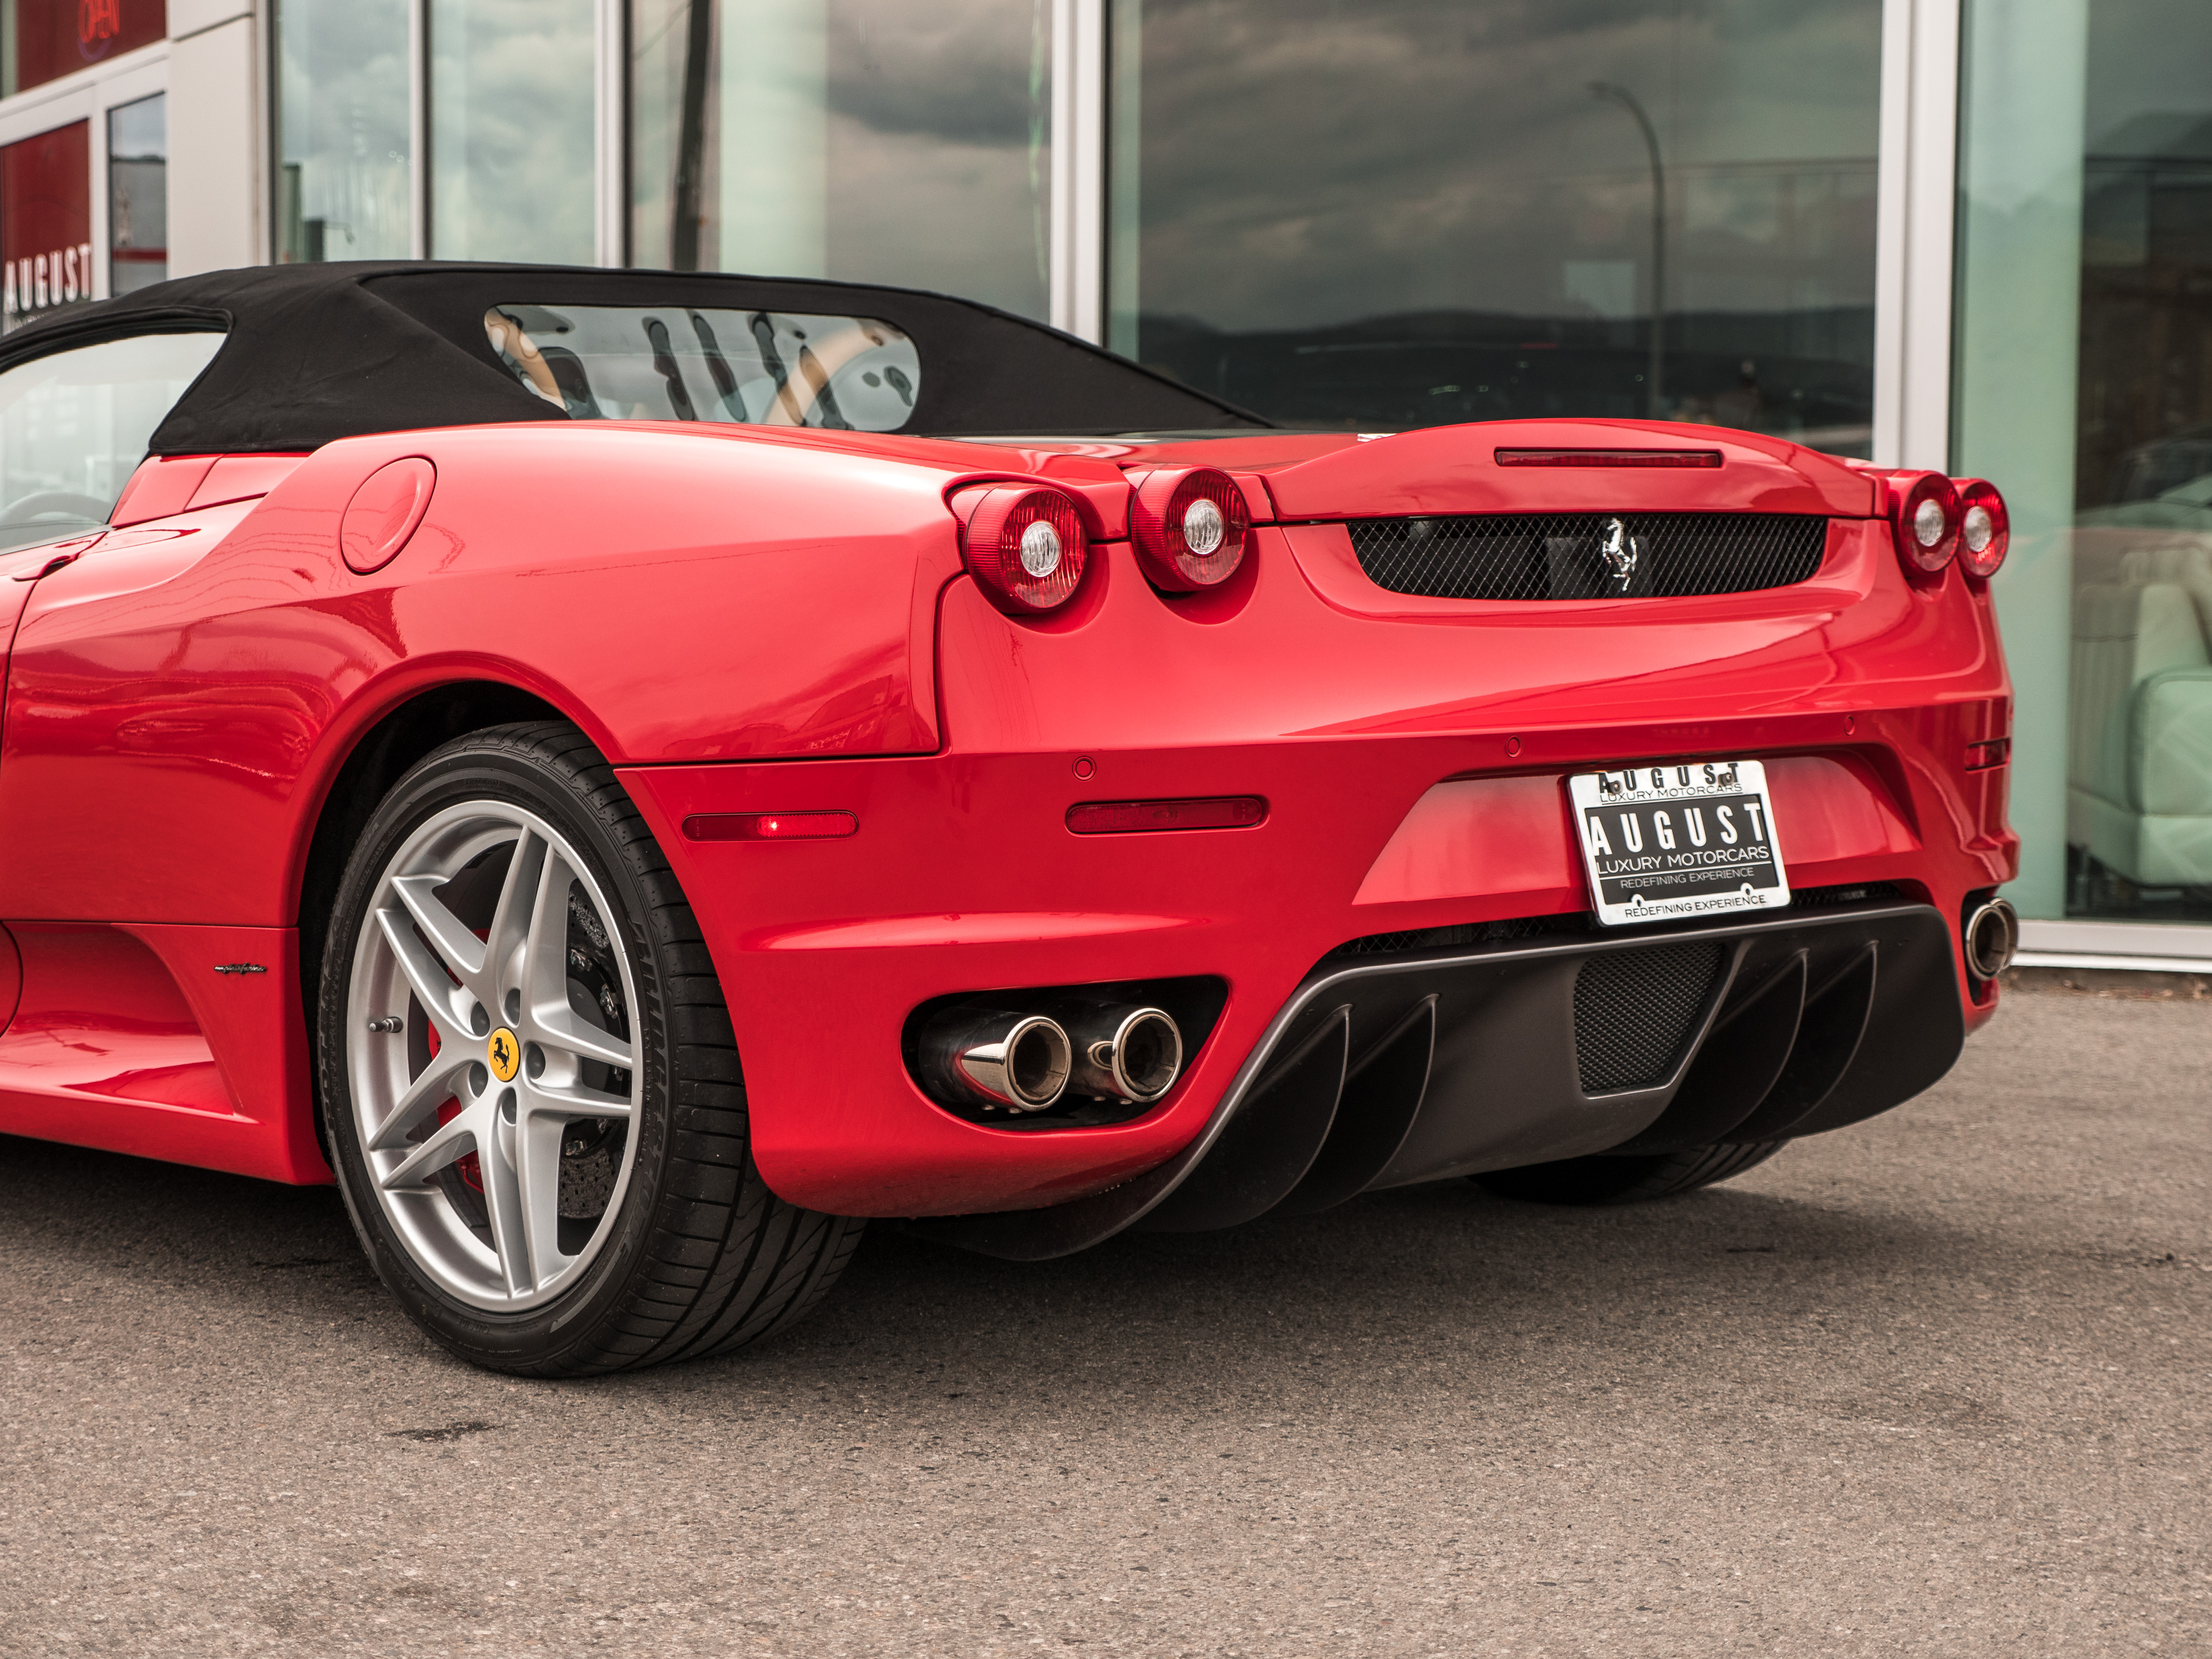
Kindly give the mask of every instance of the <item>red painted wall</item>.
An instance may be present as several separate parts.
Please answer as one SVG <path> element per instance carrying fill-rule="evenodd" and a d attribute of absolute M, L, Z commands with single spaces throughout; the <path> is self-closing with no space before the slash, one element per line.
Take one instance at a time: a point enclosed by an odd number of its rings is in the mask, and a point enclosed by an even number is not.
<path fill-rule="evenodd" d="M 0 148 L 0 303 L 10 323 L 91 296 L 89 123 L 78 121 Z"/>
<path fill-rule="evenodd" d="M 166 33 L 166 0 L 15 0 L 15 15 L 16 77 L 9 92 L 27 89 L 163 38 Z"/>

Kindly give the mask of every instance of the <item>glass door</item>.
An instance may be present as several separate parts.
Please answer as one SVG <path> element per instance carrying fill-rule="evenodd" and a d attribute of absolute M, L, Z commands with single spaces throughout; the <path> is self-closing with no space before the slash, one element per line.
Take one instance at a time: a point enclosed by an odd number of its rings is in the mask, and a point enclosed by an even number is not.
<path fill-rule="evenodd" d="M 2019 699 L 2014 749 L 2013 815 L 2026 842 L 2016 900 L 2028 916 L 2212 924 L 2212 9 L 2197 0 L 1971 0 L 1966 16 L 1954 458 L 1958 469 L 1996 481 L 2013 507 L 2014 554 L 1995 584 Z"/>

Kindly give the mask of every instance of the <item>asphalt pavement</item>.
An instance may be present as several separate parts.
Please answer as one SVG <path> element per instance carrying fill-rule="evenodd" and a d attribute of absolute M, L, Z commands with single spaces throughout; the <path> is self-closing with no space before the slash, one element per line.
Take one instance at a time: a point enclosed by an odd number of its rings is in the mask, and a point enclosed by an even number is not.
<path fill-rule="evenodd" d="M 878 1229 L 829 1303 L 803 1328 L 747 1355 L 584 1384 L 529 1384 L 467 1370 L 420 1338 L 362 1267 L 336 1196 L 0 1138 L 0 1654 L 328 1654 L 1580 1656 L 2212 1653 L 2212 1004 L 2017 994 L 1937 1091 L 1869 1125 L 1802 1143 L 1727 1187 L 1648 1208 L 1571 1212 L 1504 1203 L 1461 1182 L 1366 1199 L 1326 1217 L 1215 1236 L 1139 1236 L 1042 1267 L 994 1263 Z"/>

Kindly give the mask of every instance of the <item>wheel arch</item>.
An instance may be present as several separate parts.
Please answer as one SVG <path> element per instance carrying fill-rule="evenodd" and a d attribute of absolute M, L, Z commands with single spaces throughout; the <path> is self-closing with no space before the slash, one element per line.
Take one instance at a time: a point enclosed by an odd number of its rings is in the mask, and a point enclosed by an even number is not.
<path fill-rule="evenodd" d="M 296 897 L 301 1007 L 307 1025 L 311 1079 L 319 1075 L 314 1061 L 316 1009 L 330 919 L 351 848 L 379 804 L 407 771 L 441 745 L 473 732 L 515 722 L 550 719 L 574 721 L 570 714 L 529 690 L 500 681 L 460 679 L 418 690 L 390 709 L 357 735 L 331 779 L 308 837 Z M 319 1099 L 310 1099 L 318 1138 L 322 1134 Z"/>

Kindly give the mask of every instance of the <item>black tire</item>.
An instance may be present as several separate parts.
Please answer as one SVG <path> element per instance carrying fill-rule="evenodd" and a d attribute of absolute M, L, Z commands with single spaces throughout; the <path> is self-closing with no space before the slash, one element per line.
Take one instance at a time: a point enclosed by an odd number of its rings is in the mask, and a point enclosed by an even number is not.
<path fill-rule="evenodd" d="M 1556 1205 L 1584 1206 L 1631 1204 L 1674 1196 L 1735 1177 L 1773 1156 L 1787 1142 L 1775 1141 L 1716 1146 L 1675 1152 L 1617 1156 L 1595 1155 L 1479 1174 L 1468 1178 L 1494 1195 L 1522 1201 Z"/>
<path fill-rule="evenodd" d="M 538 1376 L 587 1376 L 726 1352 L 784 1329 L 824 1296 L 856 1248 L 866 1223 L 798 1209 L 769 1192 L 750 1159 L 746 1099 L 731 1018 L 696 920 L 654 839 L 606 761 L 573 725 L 548 721 L 489 728 L 445 744 L 409 771 L 374 811 L 351 852 L 334 907 L 320 980 L 317 1019 L 319 1095 L 327 1142 L 357 1235 L 378 1275 L 427 1334 L 462 1358 L 490 1369 Z M 489 1310 L 453 1294 L 418 1261 L 380 1200 L 356 1111 L 348 1042 L 370 1042 L 349 1029 L 357 954 L 373 948 L 370 911 L 394 858 L 434 817 L 477 805 L 530 813 L 556 831 L 589 871 L 625 950 L 635 989 L 620 1029 L 635 1057 L 635 1072 L 606 1073 L 635 1091 L 635 1158 L 608 1212 L 603 1194 L 591 1255 L 550 1301 L 515 1312 Z M 567 1226 L 570 1167 L 562 1162 L 561 1213 Z M 564 1128 L 558 1141 L 565 1161 L 573 1146 Z"/>

